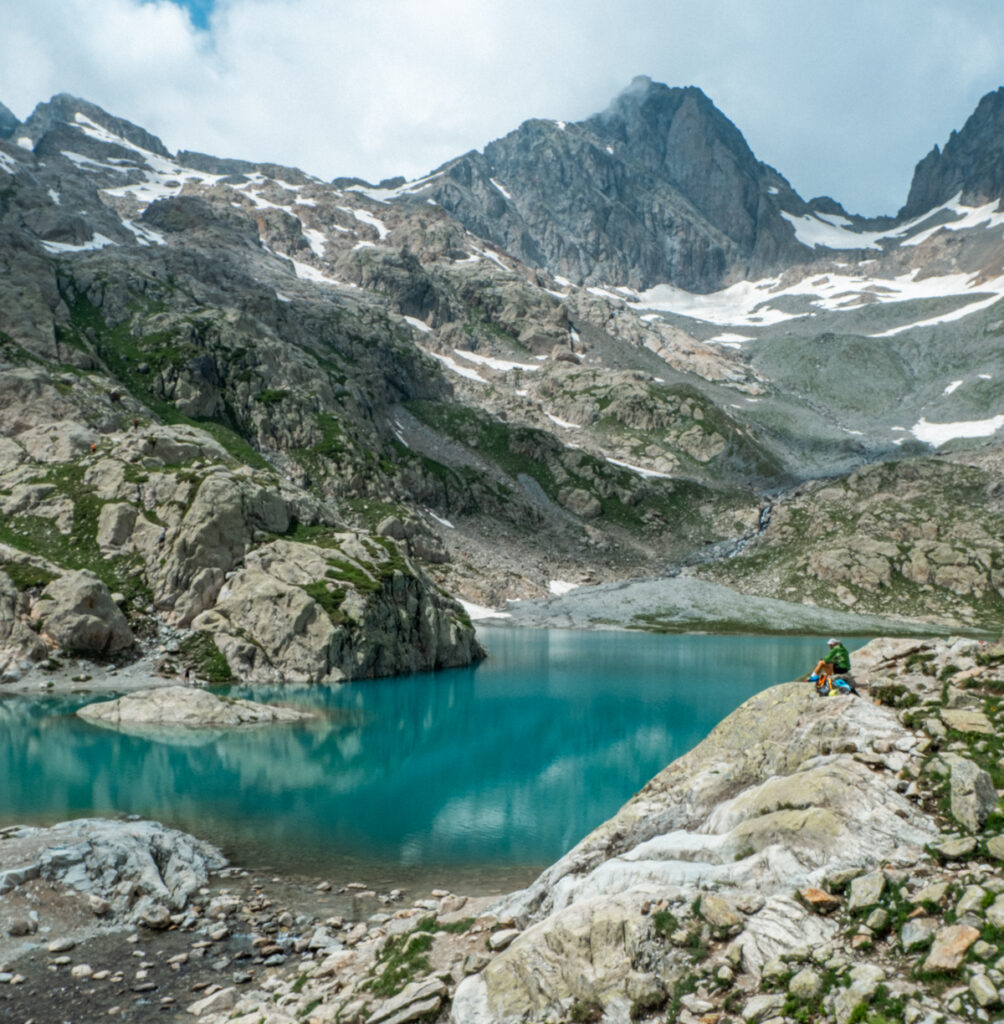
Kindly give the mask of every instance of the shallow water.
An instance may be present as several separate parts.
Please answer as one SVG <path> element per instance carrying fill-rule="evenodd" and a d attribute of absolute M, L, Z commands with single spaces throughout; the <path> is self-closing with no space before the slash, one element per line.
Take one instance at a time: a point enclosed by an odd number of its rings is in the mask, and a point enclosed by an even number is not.
<path fill-rule="evenodd" d="M 217 842 L 237 863 L 289 874 L 324 875 L 388 886 L 435 880 L 462 891 L 502 890 L 523 884 L 606 818 L 665 765 L 692 747 L 745 698 L 765 687 L 806 673 L 826 646 L 819 638 L 723 637 L 491 628 L 480 633 L 491 657 L 478 667 L 335 687 L 233 687 L 229 693 L 316 708 L 323 717 L 304 724 L 231 731 L 139 736 L 123 734 L 81 721 L 71 713 L 91 698 L 14 696 L 0 702 L 0 822 L 47 822 L 88 815 L 141 814 Z"/>

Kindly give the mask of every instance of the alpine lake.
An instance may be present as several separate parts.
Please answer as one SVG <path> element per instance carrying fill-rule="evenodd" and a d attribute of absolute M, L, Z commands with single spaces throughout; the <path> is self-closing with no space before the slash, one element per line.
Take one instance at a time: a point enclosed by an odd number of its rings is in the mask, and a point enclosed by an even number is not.
<path fill-rule="evenodd" d="M 86 723 L 73 712 L 103 695 L 13 695 L 0 699 L 0 825 L 51 823 L 76 817 L 136 815 L 157 820 L 218 844 L 235 863 L 265 871 L 391 886 L 443 885 L 465 893 L 504 891 L 521 887 L 613 813 L 663 767 L 698 743 L 716 724 L 756 691 L 808 673 L 826 647 L 821 637 L 669 635 L 489 627 L 478 631 L 490 657 L 475 667 L 335 686 L 232 686 L 216 692 L 309 708 L 319 717 L 303 723 L 229 730 L 152 730 L 130 734 Z"/>

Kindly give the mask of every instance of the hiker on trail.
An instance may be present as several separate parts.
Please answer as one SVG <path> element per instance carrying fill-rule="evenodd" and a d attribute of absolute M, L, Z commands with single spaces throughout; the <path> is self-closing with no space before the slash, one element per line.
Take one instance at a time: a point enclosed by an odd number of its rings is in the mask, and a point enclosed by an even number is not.
<path fill-rule="evenodd" d="M 821 687 L 826 679 L 833 680 L 838 688 L 859 696 L 850 676 L 850 657 L 846 648 L 839 639 L 831 638 L 828 642 L 828 651 L 826 656 L 819 661 L 808 679 L 817 684 L 817 691 L 823 695 Z"/>

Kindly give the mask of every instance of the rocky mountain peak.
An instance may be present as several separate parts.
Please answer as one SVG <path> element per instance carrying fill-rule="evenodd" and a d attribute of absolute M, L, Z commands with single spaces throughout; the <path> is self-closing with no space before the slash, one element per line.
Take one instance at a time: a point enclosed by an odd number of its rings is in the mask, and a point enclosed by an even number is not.
<path fill-rule="evenodd" d="M 479 152 L 468 154 L 447 165 L 411 194 L 435 200 L 471 231 L 494 242 L 527 263 L 584 283 L 619 283 L 642 289 L 668 282 L 693 291 L 712 291 L 743 277 L 767 273 L 806 255 L 780 210 L 802 213 L 806 206 L 779 174 L 757 160 L 736 127 L 695 87 L 671 88 L 641 75 L 606 110 L 577 124 L 533 119 Z"/>
<path fill-rule="evenodd" d="M 912 218 L 946 202 L 961 192 L 961 201 L 967 205 L 977 205 L 1004 197 L 1004 86 L 985 95 L 960 131 L 952 132 L 943 150 L 936 145 L 916 166 L 907 202 L 898 215 L 902 218 Z"/>
<path fill-rule="evenodd" d="M 43 138 L 51 133 L 58 136 L 65 131 L 65 126 L 73 126 L 76 130 L 86 126 L 93 133 L 102 131 L 167 159 L 171 155 L 160 139 L 142 128 L 126 120 L 109 114 L 97 105 L 64 92 L 52 97 L 50 101 L 38 104 L 23 126 L 25 135 L 31 138 L 36 147 Z"/>

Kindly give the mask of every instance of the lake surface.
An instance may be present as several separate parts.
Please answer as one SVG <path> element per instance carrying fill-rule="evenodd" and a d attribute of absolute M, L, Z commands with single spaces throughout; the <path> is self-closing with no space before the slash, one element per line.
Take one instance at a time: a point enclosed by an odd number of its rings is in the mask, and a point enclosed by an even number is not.
<path fill-rule="evenodd" d="M 756 691 L 807 672 L 826 648 L 819 638 L 660 636 L 636 633 L 489 629 L 480 632 L 491 657 L 475 668 L 325 687 L 233 687 L 228 693 L 318 708 L 323 717 L 309 723 L 234 731 L 135 737 L 80 721 L 71 713 L 93 698 L 13 696 L 0 701 L 0 822 L 49 822 L 88 815 L 138 814 L 168 823 L 219 844 L 237 863 L 269 870 L 388 884 L 436 877 L 473 892 L 485 878 L 504 888 L 524 883 L 613 813 L 660 769 L 700 741 L 721 719 Z"/>

